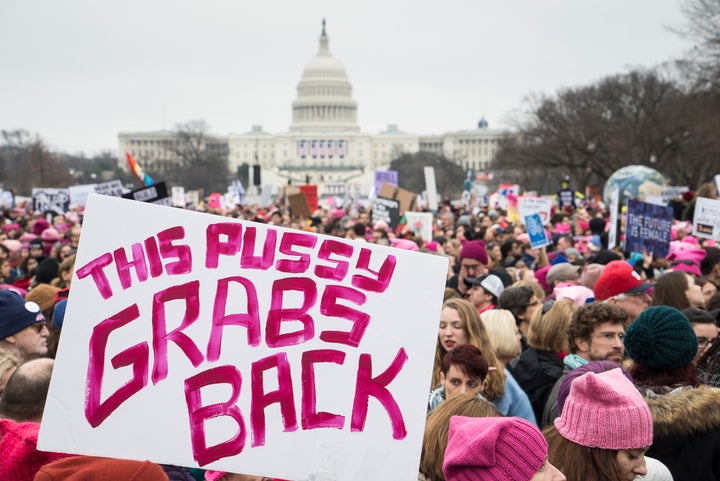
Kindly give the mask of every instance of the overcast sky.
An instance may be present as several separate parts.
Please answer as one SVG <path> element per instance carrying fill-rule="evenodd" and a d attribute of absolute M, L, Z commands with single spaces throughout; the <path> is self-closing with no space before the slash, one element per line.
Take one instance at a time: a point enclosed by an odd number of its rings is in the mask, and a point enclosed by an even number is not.
<path fill-rule="evenodd" d="M 651 66 L 678 58 L 691 46 L 667 28 L 683 24 L 679 0 L 448 0 L 442 3 L 417 0 L 369 0 L 346 2 L 339 0 L 170 0 L 0 0 L 0 129 L 24 128 L 43 137 L 51 149 L 92 154 L 104 149 L 117 150 L 117 132 L 171 129 L 176 123 L 202 118 L 215 134 L 243 133 L 256 123 L 273 133 L 287 132 L 291 119 L 291 106 L 304 65 L 317 53 L 322 18 L 326 18 L 331 51 L 345 66 L 352 84 L 362 131 L 375 133 L 394 123 L 407 132 L 427 134 L 474 128 L 483 114 L 493 127 L 504 127 L 510 114 L 523 107 L 523 99 L 531 92 L 552 93 L 559 88 L 579 85 L 638 66 Z"/>

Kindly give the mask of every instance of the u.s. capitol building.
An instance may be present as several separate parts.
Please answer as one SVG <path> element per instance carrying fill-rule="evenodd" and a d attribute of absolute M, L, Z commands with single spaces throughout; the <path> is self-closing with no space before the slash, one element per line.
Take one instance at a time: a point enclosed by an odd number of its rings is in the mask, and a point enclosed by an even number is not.
<path fill-rule="evenodd" d="M 506 131 L 489 129 L 486 121 L 482 118 L 475 129 L 432 135 L 407 134 L 394 125 L 377 134 L 362 132 L 357 119 L 357 104 L 352 95 L 352 85 L 343 64 L 331 54 L 324 20 L 317 54 L 305 67 L 297 87 L 297 98 L 292 104 L 292 122 L 288 132 L 276 134 L 265 132 L 259 124 L 246 133 L 208 138 L 208 147 L 227 155 L 229 170 L 234 173 L 241 164 L 259 165 L 261 169 L 262 185 L 279 186 L 309 182 L 318 185 L 320 195 L 341 195 L 348 185 L 359 186 L 361 193 L 366 196 L 372 187 L 375 170 L 389 169 L 390 161 L 404 153 L 426 151 L 442 154 L 463 167 L 477 171 L 488 169 L 502 139 L 510 134 Z M 176 134 L 171 131 L 153 131 L 149 132 L 124 132 L 119 134 L 120 166 L 126 168 L 125 152 L 131 152 L 146 169 L 158 171 L 173 168 L 173 153 L 166 147 Z"/>

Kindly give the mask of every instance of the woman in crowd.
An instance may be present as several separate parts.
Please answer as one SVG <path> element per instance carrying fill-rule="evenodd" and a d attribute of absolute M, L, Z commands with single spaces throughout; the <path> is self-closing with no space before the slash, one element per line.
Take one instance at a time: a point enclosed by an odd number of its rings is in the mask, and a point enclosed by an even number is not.
<path fill-rule="evenodd" d="M 658 279 L 654 287 L 652 297 L 652 305 L 657 306 L 669 306 L 681 310 L 693 307 L 700 308 L 705 308 L 705 299 L 702 293 L 702 288 L 696 284 L 693 276 L 682 271 L 674 271 L 665 274 Z"/>
<path fill-rule="evenodd" d="M 534 291 L 531 287 L 524 285 L 513 285 L 503 291 L 498 300 L 498 308 L 508 310 L 512 313 L 515 318 L 517 326 L 522 336 L 521 343 L 523 350 L 527 348 L 527 343 L 526 338 L 531 318 L 534 312 L 540 307 L 541 299 Z"/>
<path fill-rule="evenodd" d="M 565 481 L 565 475 L 548 461 L 548 444 L 536 426 L 523 419 L 513 417 L 507 418 L 472 418 L 454 415 L 450 420 L 450 426 L 443 464 L 443 473 L 447 481 Z"/>
<path fill-rule="evenodd" d="M 704 297 L 706 306 L 713 295 L 718 292 L 717 286 L 712 282 L 703 277 L 699 277 L 695 279 L 696 284 L 700 285 L 703 296 Z"/>
<path fill-rule="evenodd" d="M 519 386 L 515 380 L 511 378 L 496 357 L 479 315 L 473 304 L 463 299 L 449 299 L 443 304 L 438 335 L 432 381 L 432 388 L 440 386 L 440 374 L 442 360 L 446 352 L 458 344 L 471 344 L 480 349 L 488 361 L 489 371 L 483 387 L 483 395 L 496 406 L 503 415 L 518 416 L 536 422 L 527 396 Z"/>
<path fill-rule="evenodd" d="M 693 361 L 698 349 L 697 338 L 687 317 L 675 308 L 664 306 L 654 306 L 643 311 L 627 330 L 624 342 L 627 353 L 634 363 L 630 371 L 636 385 L 644 392 L 653 415 L 655 434 L 654 441 L 648 453 L 666 465 L 671 471 L 675 481 L 706 480 L 720 480 L 720 415 L 720 389 L 705 386 L 699 387 L 697 374 Z"/>
<path fill-rule="evenodd" d="M 471 394 L 463 394 L 450 399 L 443 403 L 428 415 L 425 427 L 420 466 L 421 478 L 430 481 L 445 481 L 442 471 L 442 465 L 447 442 L 450 419 L 453 416 L 478 417 L 498 417 L 503 416 L 492 404 Z"/>
<path fill-rule="evenodd" d="M 564 367 L 563 360 L 569 349 L 566 333 L 571 319 L 577 307 L 570 299 L 563 299 L 555 302 L 551 301 L 544 303 L 543 308 L 535 311 L 531 319 L 528 336 L 528 349 L 508 364 L 508 369 L 521 387 L 528 394 L 536 419 L 541 419 L 548 396 L 558 379 L 562 376 Z"/>
<path fill-rule="evenodd" d="M 468 394 L 481 397 L 484 382 L 488 373 L 488 363 L 478 348 L 470 344 L 459 344 L 445 354 L 441 365 L 440 386 L 431 393 L 429 399 L 429 410 L 433 409 L 443 402 L 459 395 Z"/>
<path fill-rule="evenodd" d="M 0 397 L 2 397 L 5 387 L 11 375 L 20 364 L 19 359 L 12 353 L 6 350 L 0 350 Z"/>
<path fill-rule="evenodd" d="M 488 335 L 489 340 L 494 349 L 498 360 L 502 363 L 503 367 L 514 358 L 519 355 L 521 350 L 520 341 L 521 336 L 512 313 L 509 311 L 501 309 L 493 309 L 483 312 L 480 316 L 482 322 Z"/>
<path fill-rule="evenodd" d="M 543 431 L 549 445 L 549 461 L 564 473 L 569 481 L 631 481 L 647 474 L 644 454 L 653 441 L 652 415 L 645 401 L 632 383 L 617 369 L 597 374 L 592 372 L 583 375 L 572 382 L 569 394 L 565 401 L 560 417 L 555 419 L 554 423 Z"/>

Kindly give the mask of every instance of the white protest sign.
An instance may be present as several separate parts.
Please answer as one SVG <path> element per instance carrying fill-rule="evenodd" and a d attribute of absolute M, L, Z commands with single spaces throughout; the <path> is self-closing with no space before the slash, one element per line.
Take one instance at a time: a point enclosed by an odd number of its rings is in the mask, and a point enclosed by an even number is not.
<path fill-rule="evenodd" d="M 697 197 L 693 219 L 693 235 L 698 236 L 715 239 L 720 241 L 720 201 L 702 197 Z"/>
<path fill-rule="evenodd" d="M 99 194 L 120 197 L 122 197 L 124 190 L 121 181 L 117 180 L 113 180 L 105 183 L 96 184 L 95 188 L 95 192 Z"/>
<path fill-rule="evenodd" d="M 185 202 L 185 190 L 183 186 L 171 186 L 171 193 L 172 205 L 176 207 L 185 207 L 186 203 Z"/>
<path fill-rule="evenodd" d="M 435 172 L 434 167 L 428 166 L 424 166 L 424 174 L 426 186 L 428 209 L 435 212 L 438 210 L 438 204 L 437 199 L 438 195 L 437 190 Z"/>
<path fill-rule="evenodd" d="M 548 224 L 550 220 L 553 202 L 552 198 L 536 197 L 522 196 L 518 198 L 518 208 L 520 221 L 524 224 L 526 217 L 536 213 L 540 215 L 541 220 L 544 225 Z"/>
<path fill-rule="evenodd" d="M 426 242 L 432 241 L 433 214 L 429 212 L 415 212 L 409 211 L 405 213 L 407 225 L 411 227 L 415 233 L 421 237 Z"/>
<path fill-rule="evenodd" d="M 611 194 L 610 207 L 610 225 L 608 233 L 608 249 L 613 249 L 617 244 L 618 219 L 619 211 L 620 193 L 619 189 L 614 189 Z"/>
<path fill-rule="evenodd" d="M 37 446 L 42 450 L 143 460 L 296 480 L 321 479 L 365 481 L 372 478 L 412 479 L 416 478 L 426 414 L 427 389 L 433 365 L 438 324 L 448 263 L 447 258 L 178 209 L 90 194 L 59 348 Z"/>
<path fill-rule="evenodd" d="M 689 186 L 672 186 L 670 187 L 663 187 L 660 194 L 664 203 L 666 204 L 670 201 L 676 198 L 681 197 L 685 193 L 689 191 Z M 647 197 L 645 202 L 648 202 Z"/>
<path fill-rule="evenodd" d="M 86 184 L 84 185 L 79 185 L 69 186 L 68 188 L 70 199 L 70 204 L 76 206 L 85 206 L 86 204 L 87 196 L 91 193 L 96 193 L 96 184 Z"/>

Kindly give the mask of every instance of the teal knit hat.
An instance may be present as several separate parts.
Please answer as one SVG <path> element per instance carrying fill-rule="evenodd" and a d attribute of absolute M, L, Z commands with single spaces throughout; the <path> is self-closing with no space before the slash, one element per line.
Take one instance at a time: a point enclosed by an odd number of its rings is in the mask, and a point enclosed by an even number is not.
<path fill-rule="evenodd" d="M 697 338 L 687 317 L 678 310 L 667 306 L 655 306 L 644 310 L 628 328 L 624 340 L 625 348 L 628 354 L 635 362 L 655 370 L 673 369 L 683 367 L 691 363 L 695 357 L 698 349 Z"/>

